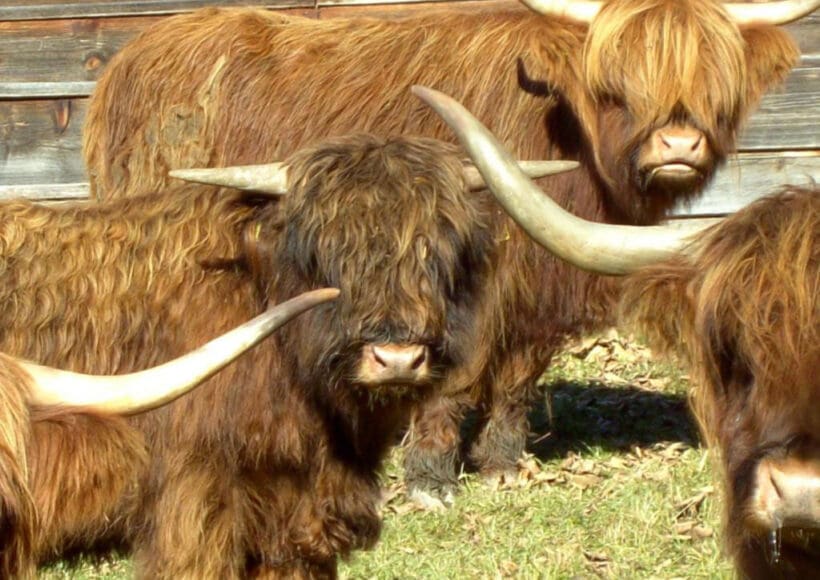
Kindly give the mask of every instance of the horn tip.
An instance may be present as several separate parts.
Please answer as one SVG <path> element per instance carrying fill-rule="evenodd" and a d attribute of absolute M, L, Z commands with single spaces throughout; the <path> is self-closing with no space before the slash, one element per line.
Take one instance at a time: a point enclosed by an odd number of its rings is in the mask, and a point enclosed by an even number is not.
<path fill-rule="evenodd" d="M 325 288 L 319 289 L 314 291 L 317 296 L 329 300 L 337 298 L 341 293 L 340 289 L 336 288 Z"/>

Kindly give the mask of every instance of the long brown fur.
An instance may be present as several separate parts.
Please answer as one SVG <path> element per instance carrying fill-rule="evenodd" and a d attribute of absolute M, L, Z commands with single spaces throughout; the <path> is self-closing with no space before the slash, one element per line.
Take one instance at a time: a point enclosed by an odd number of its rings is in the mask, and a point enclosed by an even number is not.
<path fill-rule="evenodd" d="M 34 568 L 29 557 L 36 544 L 36 536 L 39 524 L 37 511 L 28 484 L 29 470 L 28 465 L 27 446 L 31 433 L 29 410 L 26 404 L 31 379 L 15 362 L 5 355 L 0 354 L 0 542 L 4 555 L 0 560 L 0 574 L 7 578 L 33 578 Z"/>
<path fill-rule="evenodd" d="M 692 256 L 658 265 L 630 277 L 626 285 L 622 307 L 626 314 L 661 345 L 682 352 L 691 363 L 695 388 L 691 398 L 705 438 L 720 451 L 727 508 L 727 542 L 742 575 L 749 578 L 814 577 L 820 572 L 820 536 L 809 536 L 808 561 L 795 538 L 784 537 L 779 564 L 772 561 L 768 541 L 746 523 L 746 505 L 751 495 L 749 472 L 768 453 L 804 453 L 820 459 L 820 298 L 820 191 L 816 188 L 786 187 L 782 192 L 755 202 L 712 228 L 693 248 Z"/>
<path fill-rule="evenodd" d="M 90 102 L 83 149 L 97 197 L 127 197 L 168 185 L 167 169 L 192 166 L 255 163 L 278 159 L 318 137 L 360 130 L 382 134 L 420 134 L 450 140 L 454 138 L 437 117 L 410 94 L 409 86 L 417 83 L 441 90 L 463 103 L 520 158 L 564 158 L 580 160 L 581 170 L 542 182 L 552 198 L 581 217 L 602 222 L 644 224 L 657 222 L 674 203 L 696 195 L 734 146 L 737 128 L 764 91 L 784 78 L 797 59 L 798 51 L 786 33 L 770 25 L 738 29 L 713 0 L 614 0 L 606 5 L 592 29 L 565 20 L 534 15 L 523 8 L 448 10 L 391 21 L 362 18 L 319 21 L 249 9 L 204 10 L 163 20 L 140 35 L 111 60 Z M 512 469 L 527 440 L 526 410 L 534 394 L 534 382 L 566 337 L 609 322 L 615 286 L 557 263 L 534 245 L 504 214 L 492 220 L 501 257 L 495 281 L 487 292 L 496 325 L 483 334 L 495 353 L 484 363 L 483 380 L 467 393 L 454 378 L 452 399 L 435 401 L 418 419 L 407 460 L 412 486 L 451 487 L 455 484 L 460 417 L 467 406 L 481 405 L 484 426 L 471 456 L 484 472 Z M 712 154 L 699 185 L 675 191 L 649 192 L 635 161 L 637 151 L 654 130 L 667 124 L 690 123 L 704 131 Z"/>
<path fill-rule="evenodd" d="M 0 315 L 0 352 L 82 372 L 122 373 L 159 363 L 181 354 L 251 317 L 266 306 L 314 287 L 337 286 L 342 292 L 337 304 L 318 307 L 189 394 L 167 406 L 129 420 L 35 409 L 31 423 L 13 388 L 2 392 L 10 401 L 0 412 L 17 413 L 4 422 L 9 471 L 0 471 L 0 493 L 9 506 L 8 526 L 21 548 L 2 552 L 8 570 L 31 570 L 36 562 L 72 550 L 112 543 L 132 543 L 141 578 L 335 577 L 336 559 L 373 545 L 379 534 L 377 468 L 416 404 L 437 389 L 450 366 L 466 367 L 480 307 L 482 279 L 494 263 L 489 198 L 466 193 L 462 163 L 455 147 L 428 139 L 382 139 L 362 136 L 335 139 L 299 152 L 288 162 L 294 185 L 282 203 L 266 203 L 231 192 L 193 186 L 93 205 L 43 207 L 24 201 L 0 205 L 0 295 L 8 307 Z M 355 381 L 352 372 L 364 342 L 420 341 L 431 349 L 432 378 L 425 383 L 372 389 Z"/>

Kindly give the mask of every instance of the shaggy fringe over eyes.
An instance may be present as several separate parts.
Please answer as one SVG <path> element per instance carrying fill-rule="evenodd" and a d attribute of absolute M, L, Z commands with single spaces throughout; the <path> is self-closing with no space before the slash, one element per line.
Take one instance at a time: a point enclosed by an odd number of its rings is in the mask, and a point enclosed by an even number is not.
<path fill-rule="evenodd" d="M 693 404 L 704 433 L 710 442 L 716 442 L 719 427 L 716 420 L 725 397 L 727 356 L 754 376 L 756 392 L 754 404 L 758 411 L 777 408 L 786 400 L 792 408 L 812 409 L 816 403 L 805 399 L 816 395 L 816 389 L 805 388 L 817 382 L 816 373 L 820 363 L 820 245 L 820 193 L 817 188 L 786 187 L 780 192 L 751 204 L 710 229 L 697 245 L 693 259 L 678 259 L 640 272 L 627 281 L 622 306 L 626 317 L 634 321 L 664 347 L 678 346 L 692 363 L 696 387 L 693 393 Z"/>
<path fill-rule="evenodd" d="M 727 123 L 733 124 L 742 117 L 747 107 L 747 75 L 743 40 L 738 29 L 718 2 L 707 0 L 635 0 L 628 2 L 607 2 L 591 26 L 585 47 L 584 72 L 589 89 L 597 100 L 610 95 L 622 100 L 635 119 L 636 127 L 650 127 L 666 121 L 669 114 L 681 108 L 704 128 L 714 129 L 716 119 L 725 118 Z"/>
<path fill-rule="evenodd" d="M 427 138 L 402 138 L 384 139 L 363 135 L 332 140 L 300 151 L 287 162 L 294 186 L 285 200 L 287 252 L 309 280 L 317 274 L 328 277 L 320 283 L 339 287 L 346 298 L 339 306 L 353 311 L 340 314 L 347 320 L 355 320 L 364 327 L 350 330 L 354 336 L 383 325 L 399 333 L 439 333 L 444 328 L 448 302 L 466 298 L 473 289 L 460 297 L 461 286 L 487 258 L 489 240 L 488 217 L 482 214 L 478 200 L 465 193 L 463 166 L 456 147 Z"/>

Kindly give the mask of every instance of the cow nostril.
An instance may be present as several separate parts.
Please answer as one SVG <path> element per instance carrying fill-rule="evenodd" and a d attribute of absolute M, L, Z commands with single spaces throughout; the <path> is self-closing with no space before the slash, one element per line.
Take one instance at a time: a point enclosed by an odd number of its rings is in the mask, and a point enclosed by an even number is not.
<path fill-rule="evenodd" d="M 769 471 L 769 477 L 772 488 L 777 495 L 779 499 L 783 500 L 784 496 L 782 485 L 778 483 L 778 479 L 777 474 L 774 468 L 770 466 Z"/>
<path fill-rule="evenodd" d="M 703 139 L 703 135 L 699 135 L 694 141 L 694 142 L 691 148 L 691 151 L 695 151 L 699 148 L 701 144 Z"/>
<path fill-rule="evenodd" d="M 420 352 L 412 363 L 411 370 L 416 370 L 425 362 L 427 355 L 426 350 L 423 346 Z"/>
<path fill-rule="evenodd" d="M 377 363 L 383 367 L 387 367 L 388 366 L 386 361 L 379 355 L 379 352 L 377 348 L 373 347 L 372 350 L 373 357 L 376 363 Z"/>

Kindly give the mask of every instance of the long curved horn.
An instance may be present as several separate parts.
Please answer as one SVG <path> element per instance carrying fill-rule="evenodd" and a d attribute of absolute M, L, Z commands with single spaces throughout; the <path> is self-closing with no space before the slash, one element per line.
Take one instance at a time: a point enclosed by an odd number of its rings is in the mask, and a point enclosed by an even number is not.
<path fill-rule="evenodd" d="M 738 25 L 751 24 L 763 24 L 782 25 L 799 19 L 811 13 L 820 7 L 820 0 L 786 0 L 777 2 L 757 3 L 725 3 L 724 8 Z"/>
<path fill-rule="evenodd" d="M 460 104 L 443 93 L 422 86 L 413 86 L 412 92 L 433 108 L 453 130 L 501 204 L 516 222 L 537 242 L 559 257 L 583 269 L 599 273 L 618 275 L 628 274 L 647 265 L 667 259 L 683 251 L 693 232 L 670 227 L 650 226 L 641 227 L 595 223 L 576 217 L 559 206 L 522 173 L 510 155 L 487 129 Z"/>
<path fill-rule="evenodd" d="M 603 2 L 597 1 L 550 0 L 521 0 L 528 8 L 537 13 L 542 15 L 549 16 L 566 17 L 581 23 L 591 23 L 600 10 Z"/>
<path fill-rule="evenodd" d="M 94 376 L 56 369 L 17 359 L 14 360 L 32 377 L 33 387 L 30 402 L 36 405 L 59 405 L 84 408 L 106 413 L 130 415 L 157 408 L 185 394 L 296 316 L 320 304 L 338 297 L 339 289 L 327 288 L 304 293 L 270 309 L 265 313 L 209 342 L 188 354 L 153 368 L 129 374 L 110 376 Z"/>
<path fill-rule="evenodd" d="M 187 181 L 220 186 L 231 187 L 242 190 L 279 195 L 287 193 L 288 189 L 287 167 L 282 163 L 271 163 L 271 164 L 236 166 L 220 168 L 199 168 L 170 170 L 169 176 Z"/>
<path fill-rule="evenodd" d="M 573 161 L 541 160 L 519 160 L 517 163 L 519 167 L 529 178 L 534 179 L 564 172 L 577 168 L 579 164 Z M 474 165 L 469 165 L 464 168 L 465 179 L 468 189 L 475 190 L 485 189 L 487 186 L 479 170 Z"/>

